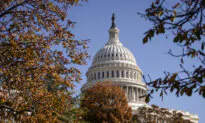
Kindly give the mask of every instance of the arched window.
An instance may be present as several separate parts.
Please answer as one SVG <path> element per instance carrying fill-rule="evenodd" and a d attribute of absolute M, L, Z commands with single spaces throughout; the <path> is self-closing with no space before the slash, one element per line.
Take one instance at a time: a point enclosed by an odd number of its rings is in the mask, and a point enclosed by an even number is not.
<path fill-rule="evenodd" d="M 100 79 L 100 72 L 98 72 L 98 79 Z"/>
<path fill-rule="evenodd" d="M 107 78 L 109 78 L 109 71 L 107 71 Z"/>
<path fill-rule="evenodd" d="M 121 72 L 121 77 L 124 78 L 124 71 Z"/>
<path fill-rule="evenodd" d="M 112 77 L 114 77 L 114 71 L 112 71 Z"/>
<path fill-rule="evenodd" d="M 102 78 L 104 78 L 104 72 L 102 72 Z"/>
<path fill-rule="evenodd" d="M 119 79 L 119 71 L 116 71 L 116 75 Z"/>

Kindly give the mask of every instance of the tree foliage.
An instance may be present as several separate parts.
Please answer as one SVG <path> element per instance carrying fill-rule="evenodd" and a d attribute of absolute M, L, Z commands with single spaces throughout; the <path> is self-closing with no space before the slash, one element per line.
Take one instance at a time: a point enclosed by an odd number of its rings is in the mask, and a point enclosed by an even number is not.
<path fill-rule="evenodd" d="M 79 0 L 1 0 L 0 3 L 0 89 L 0 115 L 1 119 L 11 119 L 30 122 L 38 121 L 39 122 L 48 121 L 57 122 L 59 116 L 64 113 L 65 110 L 71 106 L 70 100 L 71 98 L 69 89 L 73 89 L 73 81 L 77 82 L 81 80 L 80 76 L 81 72 L 72 65 L 81 65 L 86 64 L 86 59 L 88 56 L 86 51 L 87 45 L 87 41 L 74 40 L 74 34 L 70 33 L 73 26 L 73 22 L 67 18 L 67 12 L 68 8 L 79 4 Z"/>
<path fill-rule="evenodd" d="M 183 118 L 183 114 L 179 112 L 175 111 L 169 111 L 169 110 L 165 108 L 161 108 L 155 105 L 150 106 L 152 107 L 139 107 L 132 119 L 132 122 L 141 123 L 154 123 L 163 122 L 167 121 L 165 122 L 176 123 L 190 123 L 192 122 Z"/>
<path fill-rule="evenodd" d="M 84 117 L 84 120 L 92 122 L 100 122 L 98 123 L 105 122 L 116 123 L 129 121 L 132 117 L 132 111 L 130 107 L 128 107 L 128 103 L 126 99 L 125 92 L 120 88 L 108 82 L 104 82 L 100 83 L 97 83 L 92 87 L 86 90 L 82 99 L 81 106 L 87 113 Z"/>
<path fill-rule="evenodd" d="M 188 96 L 192 96 L 192 93 L 196 92 L 200 95 L 205 98 L 205 54 L 204 50 L 205 44 L 205 0 L 180 0 L 175 4 L 171 7 L 165 5 L 170 5 L 167 0 L 157 0 L 151 4 L 151 7 L 147 8 L 144 14 L 139 14 L 148 20 L 153 23 L 153 27 L 146 32 L 145 31 L 145 36 L 143 39 L 143 43 L 147 43 L 150 40 L 155 36 L 161 34 L 167 34 L 172 33 L 173 37 L 172 42 L 176 44 L 177 46 L 181 48 L 181 52 L 179 53 L 174 52 L 170 49 L 168 52 L 171 56 L 179 58 L 181 62 L 180 65 L 180 70 L 172 73 L 168 72 L 165 72 L 165 77 L 159 78 L 155 80 L 145 80 L 149 86 L 153 87 L 148 96 L 155 91 L 160 91 L 160 97 L 167 93 L 167 89 L 171 92 L 175 92 L 177 96 L 181 96 L 185 94 Z M 188 59 L 198 62 L 193 62 L 193 67 L 191 70 L 186 68 L 184 64 L 185 64 Z"/>
<path fill-rule="evenodd" d="M 86 113 L 86 111 L 85 111 L 81 108 L 80 107 L 81 95 L 77 95 L 77 96 L 72 98 L 71 102 L 72 106 L 71 108 L 65 109 L 65 111 L 63 115 L 59 118 L 62 122 L 67 122 L 65 123 L 70 122 L 74 123 L 78 122 L 83 123 L 86 121 L 83 121 L 82 117 L 83 119 L 83 117 Z"/>

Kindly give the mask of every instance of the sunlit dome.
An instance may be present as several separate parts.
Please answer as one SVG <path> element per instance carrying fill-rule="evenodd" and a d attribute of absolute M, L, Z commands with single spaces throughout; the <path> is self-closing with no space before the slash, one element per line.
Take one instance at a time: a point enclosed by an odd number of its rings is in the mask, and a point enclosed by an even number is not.
<path fill-rule="evenodd" d="M 87 82 L 85 83 L 81 89 L 83 91 L 93 86 L 96 82 L 100 82 L 109 81 L 116 85 L 121 87 L 126 93 L 126 96 L 128 100 L 128 104 L 132 107 L 133 110 L 137 109 L 139 106 L 146 105 L 144 98 L 139 98 L 142 96 L 146 94 L 147 93 L 147 89 L 146 85 L 142 81 L 142 73 L 140 69 L 136 63 L 135 57 L 133 55 L 127 48 L 123 46 L 119 39 L 119 29 L 116 27 L 114 14 L 112 17 L 112 24 L 108 32 L 109 32 L 109 39 L 105 46 L 98 51 L 94 57 L 93 60 L 91 67 L 88 70 L 86 74 L 87 78 Z"/>
<path fill-rule="evenodd" d="M 136 64 L 136 62 L 135 58 L 131 52 L 119 42 L 113 42 L 109 40 L 107 44 L 97 52 L 93 59 L 92 65 L 96 65 L 104 63 L 116 62 L 121 63 L 125 63 L 125 62 L 136 66 L 139 70 L 140 72 L 140 70 L 137 65 Z M 114 31 L 118 30 L 116 27 L 115 30 L 112 31 Z"/>
<path fill-rule="evenodd" d="M 142 73 L 136 62 L 136 60 L 132 53 L 125 47 L 123 45 L 120 41 L 119 38 L 119 30 L 116 26 L 115 21 L 115 17 L 113 14 L 112 19 L 112 24 L 109 30 L 109 39 L 107 43 L 97 52 L 93 59 L 92 65 L 91 66 L 86 73 L 87 81 L 82 87 L 81 90 L 83 93 L 87 89 L 91 87 L 98 82 L 102 82 L 107 81 L 111 82 L 116 85 L 122 88 L 125 92 L 128 103 L 128 104 L 132 109 L 133 111 L 137 111 L 138 108 L 142 106 L 151 107 L 145 102 L 145 98 L 141 98 L 147 94 L 147 88 L 146 84 L 142 82 Z M 183 114 L 184 119 L 189 119 L 194 123 L 198 123 L 198 117 L 197 115 L 193 115 L 187 112 L 180 111 L 176 111 Z"/>

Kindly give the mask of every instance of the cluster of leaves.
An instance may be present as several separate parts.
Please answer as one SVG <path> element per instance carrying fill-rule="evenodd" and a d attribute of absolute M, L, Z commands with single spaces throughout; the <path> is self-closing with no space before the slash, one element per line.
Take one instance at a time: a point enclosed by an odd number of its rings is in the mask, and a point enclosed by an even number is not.
<path fill-rule="evenodd" d="M 162 108 L 157 107 L 159 106 L 153 105 L 150 107 L 145 107 L 147 106 L 141 107 L 139 107 L 132 119 L 132 122 L 143 123 L 153 123 L 162 122 L 179 123 L 191 123 L 191 121 L 187 120 L 186 121 L 183 117 L 183 114 L 179 112 L 175 111 L 169 111 L 168 109 Z"/>
<path fill-rule="evenodd" d="M 63 122 L 67 122 L 65 123 L 70 122 L 75 122 L 73 123 L 78 122 L 82 123 L 86 121 L 83 121 L 83 116 L 86 115 L 86 112 L 80 107 L 81 95 L 77 95 L 76 97 L 73 97 L 71 102 L 72 106 L 72 107 L 68 109 L 64 109 L 66 110 L 62 116 L 58 118 Z"/>
<path fill-rule="evenodd" d="M 73 22 L 67 18 L 67 12 L 68 8 L 79 4 L 79 0 L 1 0 L 0 3 L 0 115 L 1 119 L 13 119 L 16 121 L 22 121 L 37 122 L 50 121 L 55 122 L 65 111 L 71 107 L 70 99 L 71 101 L 70 92 L 68 90 L 74 87 L 73 82 L 77 82 L 81 80 L 81 74 L 79 70 L 72 66 L 73 64 L 81 65 L 86 64 L 86 59 L 88 55 L 86 51 L 87 45 L 87 41 L 74 40 L 74 34 L 72 34 L 70 29 L 73 27 Z"/>
<path fill-rule="evenodd" d="M 147 98 L 147 102 L 154 91 L 161 91 L 159 96 L 163 97 L 167 92 L 168 89 L 171 92 L 175 92 L 177 96 L 181 96 L 184 94 L 191 96 L 193 92 L 198 92 L 201 96 L 205 98 L 205 54 L 204 50 L 205 44 L 205 0 L 181 0 L 171 7 L 166 7 L 167 3 L 167 0 L 157 0 L 153 2 L 150 8 L 146 9 L 145 14 L 139 14 L 153 23 L 153 27 L 146 32 L 145 31 L 145 36 L 142 43 L 146 43 L 150 40 L 155 36 L 161 34 L 166 34 L 171 32 L 174 36 L 172 42 L 181 48 L 181 53 L 173 53 L 171 49 L 167 52 L 172 56 L 180 59 L 180 66 L 181 70 L 172 73 L 168 72 L 165 72 L 165 78 L 159 78 L 155 80 L 145 80 L 149 86 L 153 87 Z M 189 70 L 183 66 L 185 61 L 184 59 L 189 59 L 199 61 L 194 63 L 193 64 L 193 70 Z"/>
<path fill-rule="evenodd" d="M 94 122 L 99 122 L 97 123 L 105 122 L 116 123 L 123 122 L 127 122 L 131 120 L 132 116 L 132 111 L 130 107 L 128 107 L 128 103 L 126 98 L 125 93 L 122 89 L 117 86 L 116 86 L 109 82 L 102 82 L 96 84 L 92 87 L 86 90 L 84 93 L 80 106 L 87 112 L 85 116 L 83 116 L 83 118 L 85 121 Z"/>

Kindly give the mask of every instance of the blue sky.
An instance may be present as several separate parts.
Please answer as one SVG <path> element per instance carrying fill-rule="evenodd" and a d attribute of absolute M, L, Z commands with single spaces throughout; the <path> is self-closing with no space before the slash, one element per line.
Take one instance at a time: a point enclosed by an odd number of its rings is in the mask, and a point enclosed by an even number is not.
<path fill-rule="evenodd" d="M 85 74 L 89 66 L 91 66 L 92 59 L 95 54 L 99 49 L 103 47 L 108 40 L 108 30 L 111 25 L 111 16 L 114 11 L 116 14 L 116 24 L 120 31 L 120 40 L 126 48 L 127 47 L 132 52 L 136 59 L 138 65 L 142 70 L 145 76 L 149 74 L 153 79 L 162 76 L 164 71 L 168 71 L 173 72 L 179 70 L 179 59 L 170 56 L 165 53 L 170 49 L 179 54 L 180 49 L 175 45 L 171 42 L 172 36 L 171 32 L 168 36 L 167 40 L 164 35 L 155 37 L 150 43 L 143 45 L 142 40 L 144 32 L 153 26 L 147 21 L 146 21 L 137 14 L 137 12 L 143 12 L 146 8 L 150 6 L 152 0 L 93 0 L 89 0 L 88 2 L 84 3 L 80 6 L 72 8 L 68 11 L 68 17 L 72 20 L 76 22 L 75 28 L 71 30 L 79 40 L 84 39 L 90 39 L 89 47 L 88 52 L 91 57 L 88 61 L 88 65 L 77 67 L 81 70 L 83 79 L 80 84 L 77 84 L 76 88 L 76 92 L 79 93 L 81 87 L 86 81 Z M 192 97 L 182 96 L 184 97 L 177 97 L 173 94 L 169 94 L 168 96 L 165 96 L 163 102 L 161 99 L 156 93 L 150 103 L 151 104 L 155 104 L 161 107 L 180 110 L 187 111 L 194 114 L 198 114 L 200 119 L 198 123 L 205 123 L 205 116 L 204 118 L 205 108 L 204 104 L 205 100 L 197 94 L 192 95 Z M 188 69 L 192 69 L 192 64 L 197 61 L 190 60 L 186 60 L 185 65 Z M 167 3 L 167 6 L 171 5 L 173 3 Z"/>

